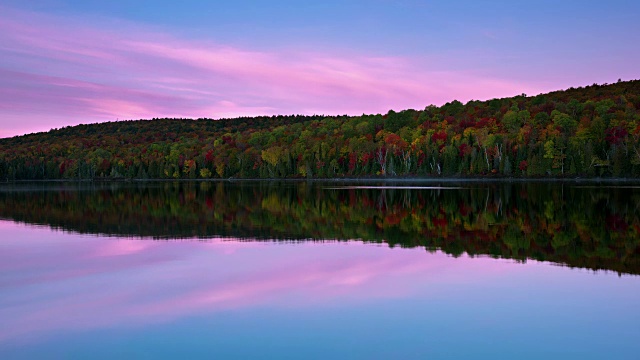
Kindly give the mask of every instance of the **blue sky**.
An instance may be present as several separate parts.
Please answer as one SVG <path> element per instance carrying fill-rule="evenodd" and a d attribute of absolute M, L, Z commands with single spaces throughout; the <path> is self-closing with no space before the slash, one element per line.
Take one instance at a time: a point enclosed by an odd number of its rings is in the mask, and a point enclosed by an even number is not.
<path fill-rule="evenodd" d="M 226 2 L 204 1 L 70 1 L 56 0 L 23 2 L 0 0 L 0 92 L 7 95 L 0 102 L 0 137 L 86 122 L 167 116 L 212 118 L 267 114 L 362 114 L 438 105 L 451 100 L 487 99 L 524 93 L 533 94 L 569 87 L 640 78 L 640 51 L 636 44 L 640 42 L 640 2 L 628 1 L 356 1 L 242 1 Z"/>

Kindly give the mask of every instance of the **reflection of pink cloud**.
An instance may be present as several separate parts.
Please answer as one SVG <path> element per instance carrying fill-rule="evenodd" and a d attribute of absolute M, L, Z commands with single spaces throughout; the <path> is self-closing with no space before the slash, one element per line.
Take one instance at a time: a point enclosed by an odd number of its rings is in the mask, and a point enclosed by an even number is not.
<path fill-rule="evenodd" d="M 96 256 L 114 256 L 131 255 L 145 250 L 154 245 L 154 243 L 150 241 L 132 241 L 125 240 L 121 241 L 111 241 L 105 242 L 103 246 L 99 247 L 96 253 Z"/>
<path fill-rule="evenodd" d="M 278 270 L 253 273 L 249 276 L 224 283 L 212 289 L 200 289 L 166 301 L 140 307 L 135 313 L 160 316 L 170 314 L 212 309 L 219 310 L 233 308 L 241 308 L 260 304 L 293 291 L 305 293 L 309 302 L 321 302 L 344 292 L 358 291 L 358 296 L 367 297 L 372 295 L 372 288 L 366 289 L 366 285 L 385 277 L 396 277 L 402 275 L 413 275 L 443 265 L 439 262 L 426 262 L 420 259 L 407 262 L 405 258 L 377 258 L 371 259 L 357 259 L 353 261 L 326 261 L 309 265 L 301 264 L 290 264 Z M 384 292 L 373 294 L 378 297 L 397 297 L 399 288 L 386 288 Z"/>
<path fill-rule="evenodd" d="M 162 117 L 221 117 L 281 114 L 342 114 L 385 113 L 390 109 L 421 108 L 431 103 L 439 104 L 457 98 L 463 100 L 511 95 L 538 90 L 518 84 L 469 72 L 464 73 L 448 71 L 446 62 L 396 57 L 383 57 L 352 53 L 316 53 L 292 50 L 278 51 L 258 51 L 225 45 L 180 39 L 160 33 L 123 24 L 116 30 L 104 30 L 98 25 L 83 24 L 77 19 L 62 19 L 4 8 L 0 8 L 5 15 L 0 20 L 0 55 L 6 59 L 0 71 L 0 115 L 23 120 L 18 124 L 5 124 L 4 132 L 37 127 L 43 130 L 68 124 L 120 119 Z"/>
<path fill-rule="evenodd" d="M 482 265 L 477 275 L 487 278 L 492 272 L 502 272 L 506 265 L 492 261 L 493 266 L 460 260 L 452 261 L 443 254 L 429 255 L 420 250 L 390 250 L 386 248 L 359 244 L 310 244 L 288 245 L 214 240 L 210 242 L 155 242 L 148 240 L 118 240 L 59 233 L 44 229 L 36 230 L 19 226 L 3 228 L 3 235 L 14 240 L 0 243 L 0 265 L 5 279 L 15 279 L 0 282 L 0 303 L 13 305 L 0 307 L 0 341 L 23 339 L 25 334 L 48 333 L 52 331 L 92 329 L 125 324 L 141 325 L 168 321 L 188 315 L 265 306 L 315 306 L 334 301 L 360 303 L 411 294 L 424 287 L 419 285 L 453 282 L 469 283 L 476 280 L 462 271 L 449 271 L 453 268 Z M 28 239 L 23 238 L 25 234 L 34 235 Z"/>

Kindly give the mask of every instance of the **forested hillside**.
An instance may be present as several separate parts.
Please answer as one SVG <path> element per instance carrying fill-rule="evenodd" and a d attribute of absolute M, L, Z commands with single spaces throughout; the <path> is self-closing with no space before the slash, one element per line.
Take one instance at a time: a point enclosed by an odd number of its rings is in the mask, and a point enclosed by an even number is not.
<path fill-rule="evenodd" d="M 422 110 L 391 111 L 383 115 L 341 116 L 276 116 L 214 120 L 164 119 L 125 121 L 75 126 L 0 140 L 0 180 L 27 179 L 163 178 L 312 178 L 376 176 L 466 177 L 498 176 L 519 177 L 640 177 L 640 80 L 570 89 L 534 96 L 521 95 L 509 98 L 463 103 L 455 100 L 440 107 L 428 106 Z"/>

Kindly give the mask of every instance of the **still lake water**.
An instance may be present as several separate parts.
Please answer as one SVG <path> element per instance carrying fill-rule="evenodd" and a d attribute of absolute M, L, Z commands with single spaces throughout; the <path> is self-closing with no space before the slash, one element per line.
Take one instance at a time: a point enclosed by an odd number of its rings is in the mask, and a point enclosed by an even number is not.
<path fill-rule="evenodd" d="M 7 184 L 0 186 L 0 359 L 46 358 L 104 358 L 327 359 L 550 358 L 573 359 L 640 359 L 640 187 L 634 184 L 542 183 L 347 184 L 343 183 L 185 183 L 67 184 Z"/>

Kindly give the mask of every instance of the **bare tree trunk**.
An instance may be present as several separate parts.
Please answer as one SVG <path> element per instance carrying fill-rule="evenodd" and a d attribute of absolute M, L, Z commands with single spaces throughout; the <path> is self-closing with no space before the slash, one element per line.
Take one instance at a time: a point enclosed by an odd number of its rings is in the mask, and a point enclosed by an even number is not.
<path fill-rule="evenodd" d="M 378 162 L 381 167 L 381 172 L 386 175 L 387 159 L 388 153 L 385 149 L 384 154 L 383 153 L 382 149 L 378 149 L 377 154 L 376 152 Z"/>
<path fill-rule="evenodd" d="M 411 164 L 411 153 L 408 151 L 403 150 L 402 154 L 405 167 L 405 172 L 408 173 L 410 172 Z"/>
<path fill-rule="evenodd" d="M 487 171 L 491 171 L 490 162 L 489 164 L 487 149 L 486 147 L 483 147 L 485 156 L 485 158 L 487 165 Z"/>

